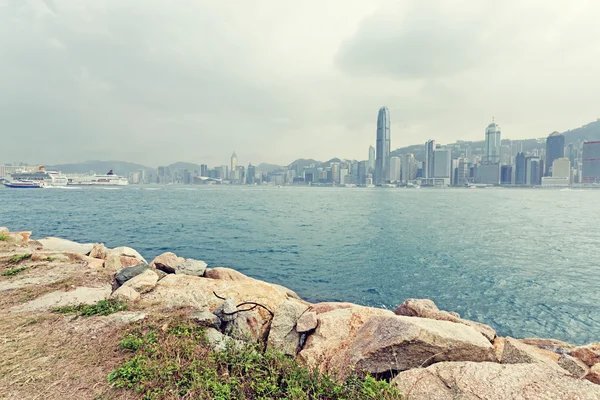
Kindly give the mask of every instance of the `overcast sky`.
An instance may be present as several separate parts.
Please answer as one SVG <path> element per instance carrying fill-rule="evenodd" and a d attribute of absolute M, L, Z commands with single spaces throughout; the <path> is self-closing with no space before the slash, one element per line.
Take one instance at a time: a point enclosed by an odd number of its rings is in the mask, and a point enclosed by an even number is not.
<path fill-rule="evenodd" d="M 266 162 L 284 164 L 301 157 L 325 160 L 334 157 L 364 159 L 375 140 L 377 111 L 383 104 L 390 108 L 392 148 L 424 142 L 431 137 L 444 144 L 458 139 L 481 140 L 492 117 L 501 125 L 503 138 L 538 137 L 576 127 L 600 117 L 600 2 L 594 0 L 416 1 L 341 0 L 265 1 L 133 0 L 0 0 L 0 163 L 18 161 L 49 164 L 97 159 L 119 159 L 153 166 L 179 161 L 225 165 L 235 149 L 242 164 Z"/>

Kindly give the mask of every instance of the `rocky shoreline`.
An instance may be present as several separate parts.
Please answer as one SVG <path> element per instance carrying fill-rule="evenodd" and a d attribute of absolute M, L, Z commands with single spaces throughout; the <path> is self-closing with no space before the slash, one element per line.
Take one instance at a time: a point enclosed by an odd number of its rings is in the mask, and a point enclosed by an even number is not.
<path fill-rule="evenodd" d="M 254 279 L 229 268 L 210 268 L 202 261 L 182 258 L 172 253 L 165 253 L 148 262 L 136 250 L 126 247 L 108 249 L 102 244 L 81 244 L 58 238 L 30 239 L 31 232 L 11 232 L 6 228 L 0 228 L 0 298 L 0 314 L 6 321 L 23 316 L 39 317 L 58 307 L 92 304 L 108 299 L 114 299 L 131 304 L 131 311 L 110 315 L 110 323 L 125 324 L 170 310 L 184 310 L 190 319 L 207 327 L 207 338 L 215 351 L 220 351 L 228 344 L 241 345 L 245 342 L 261 343 L 267 348 L 285 353 L 309 367 L 342 379 L 355 370 L 364 371 L 378 378 L 389 380 L 400 389 L 405 399 L 600 399 L 600 343 L 577 346 L 551 339 L 518 339 L 498 336 L 490 326 L 461 318 L 457 313 L 441 310 L 429 299 L 407 299 L 394 311 L 336 302 L 310 304 L 288 288 Z M 11 364 L 0 364 L 0 393 L 11 370 Z M 2 352 L 15 352 L 12 363 L 23 362 L 13 347 L 0 348 Z"/>

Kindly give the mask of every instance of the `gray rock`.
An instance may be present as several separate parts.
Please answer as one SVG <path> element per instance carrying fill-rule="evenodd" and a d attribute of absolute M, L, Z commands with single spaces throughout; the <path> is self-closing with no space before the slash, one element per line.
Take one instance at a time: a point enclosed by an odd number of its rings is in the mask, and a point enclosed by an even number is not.
<path fill-rule="evenodd" d="M 205 333 L 205 337 L 208 344 L 215 352 L 221 352 L 225 350 L 229 344 L 241 349 L 244 347 L 244 343 L 240 341 L 235 340 L 223 334 L 217 330 L 213 328 L 208 328 Z"/>
<path fill-rule="evenodd" d="M 558 365 L 570 373 L 574 377 L 578 379 L 584 378 L 590 372 L 590 368 L 584 363 L 580 360 L 574 357 L 570 356 L 566 354 L 562 354 L 558 361 Z"/>
<path fill-rule="evenodd" d="M 550 368 L 562 373 L 566 373 L 566 370 L 559 366 L 557 362 L 559 356 L 552 352 L 528 345 L 514 338 L 506 337 L 504 343 L 504 347 L 501 359 L 501 363 L 506 364 L 539 363 L 547 365 Z"/>
<path fill-rule="evenodd" d="M 129 267 L 125 267 L 117 272 L 115 278 L 118 284 L 122 285 L 129 280 L 140 274 L 150 268 L 146 263 L 142 263 L 137 265 Z"/>
<path fill-rule="evenodd" d="M 137 302 L 141 297 L 140 293 L 131 287 L 127 286 L 122 286 L 111 294 L 110 298 L 122 301 L 129 302 Z"/>
<path fill-rule="evenodd" d="M 403 395 L 402 399 L 415 400 L 455 400 L 460 399 L 469 400 L 473 399 L 498 400 L 531 400 L 535 399 L 554 400 L 595 400 L 600 399 L 600 387 L 584 380 L 578 380 L 550 368 L 543 364 L 508 364 L 465 362 L 441 362 L 426 368 L 416 368 L 398 374 L 392 381 Z"/>
<path fill-rule="evenodd" d="M 308 309 L 308 306 L 293 300 L 286 300 L 276 309 L 274 317 L 272 321 L 267 343 L 268 348 L 282 352 L 282 353 L 294 356 L 297 354 L 300 340 L 300 336 L 296 329 L 296 324 L 301 315 Z"/>
<path fill-rule="evenodd" d="M 146 293 L 154 289 L 158 281 L 158 275 L 151 269 L 147 269 L 140 274 L 131 279 L 126 282 L 123 286 L 127 286 L 132 288 L 141 294 Z"/>
<path fill-rule="evenodd" d="M 62 291 L 57 291 L 49 293 L 38 298 L 21 305 L 15 306 L 10 309 L 11 312 L 29 312 L 49 310 L 56 307 L 71 306 L 82 304 L 94 304 L 101 300 L 107 299 L 111 294 L 111 286 L 105 286 L 103 287 L 79 287 L 74 290 L 66 292 Z"/>
<path fill-rule="evenodd" d="M 53 237 L 47 237 L 49 238 L 39 239 L 38 242 L 41 243 L 45 250 L 52 251 L 70 252 L 83 255 L 87 255 L 92 249 L 94 245 L 93 243 L 83 244 L 77 243 L 69 240 Z"/>
<path fill-rule="evenodd" d="M 237 310 L 235 299 L 232 297 L 228 297 L 214 312 L 215 315 L 219 317 L 222 321 L 226 322 L 230 322 L 235 319 L 237 314 L 235 314 Z"/>
<path fill-rule="evenodd" d="M 187 259 L 180 263 L 175 266 L 175 274 L 182 274 L 194 276 L 198 276 L 200 277 L 204 275 L 207 265 L 205 262 L 198 260 L 191 259 Z"/>
<path fill-rule="evenodd" d="M 308 332 L 317 328 L 318 322 L 317 314 L 313 311 L 309 311 L 301 315 L 297 322 L 296 329 L 297 332 L 300 333 Z"/>
<path fill-rule="evenodd" d="M 163 271 L 169 274 L 172 274 L 176 272 L 176 266 L 184 262 L 185 258 L 179 257 L 175 254 L 171 252 L 166 252 L 156 257 L 150 264 L 150 266 Z"/>
<path fill-rule="evenodd" d="M 214 314 L 206 310 L 196 310 L 189 315 L 189 318 L 200 325 L 204 326 L 218 329 L 221 325 L 222 321 Z"/>

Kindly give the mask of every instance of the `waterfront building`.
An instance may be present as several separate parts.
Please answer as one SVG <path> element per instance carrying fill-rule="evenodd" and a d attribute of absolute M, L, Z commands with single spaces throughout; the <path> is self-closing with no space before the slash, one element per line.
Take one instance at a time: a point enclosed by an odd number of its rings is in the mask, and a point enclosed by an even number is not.
<path fill-rule="evenodd" d="M 413 181 L 416 177 L 416 171 L 417 171 L 415 158 L 414 154 L 410 153 L 409 154 L 405 154 L 402 160 L 401 174 L 402 176 L 402 182 L 406 183 Z"/>
<path fill-rule="evenodd" d="M 332 162 L 334 163 L 331 163 L 331 179 L 330 181 L 335 184 L 336 183 L 340 183 L 340 163 L 336 162 Z"/>
<path fill-rule="evenodd" d="M 519 152 L 515 158 L 515 185 L 526 185 L 526 166 L 525 162 L 526 158 L 523 152 Z"/>
<path fill-rule="evenodd" d="M 376 159 L 376 151 L 374 147 L 370 145 L 369 149 L 368 168 L 371 173 L 374 171 L 375 171 Z"/>
<path fill-rule="evenodd" d="M 435 161 L 434 166 L 434 178 L 443 179 L 448 179 L 447 185 L 450 185 L 451 171 L 451 150 L 446 148 L 436 148 L 434 157 Z"/>
<path fill-rule="evenodd" d="M 501 171 L 500 184 L 503 185 L 510 185 L 512 182 L 512 169 L 513 169 L 511 165 L 502 165 L 501 167 Z"/>
<path fill-rule="evenodd" d="M 491 122 L 488 126 L 485 133 L 485 145 L 483 163 L 485 165 L 496 164 L 500 164 L 501 148 L 501 131 L 499 126 L 495 122 Z"/>
<path fill-rule="evenodd" d="M 493 163 L 489 164 L 482 164 L 477 166 L 475 181 L 476 183 L 492 185 L 496 185 L 500 184 L 501 167 L 500 163 Z"/>
<path fill-rule="evenodd" d="M 255 182 L 256 168 L 250 162 L 247 169 L 246 179 L 246 183 L 249 185 L 253 185 Z"/>
<path fill-rule="evenodd" d="M 236 172 L 238 165 L 238 160 L 237 156 L 235 152 L 234 151 L 231 157 L 231 161 L 230 166 L 231 164 L 230 170 L 233 176 L 234 172 Z M 234 180 L 234 178 L 240 179 L 241 178 L 231 176 L 231 179 Z"/>
<path fill-rule="evenodd" d="M 509 145 L 502 145 L 501 148 L 501 155 L 500 160 L 501 165 L 511 165 L 512 156 L 511 151 L 511 146 Z"/>
<path fill-rule="evenodd" d="M 600 141 L 593 141 L 589 142 L 583 142 L 582 175 L 582 183 L 600 183 Z"/>
<path fill-rule="evenodd" d="M 564 157 L 565 140 L 563 135 L 557 132 L 553 132 L 548 136 L 546 140 L 545 163 L 546 168 L 544 176 L 552 176 L 552 169 L 554 160 Z"/>
<path fill-rule="evenodd" d="M 390 114 L 388 108 L 384 106 L 378 111 L 377 128 L 376 157 L 375 179 L 378 186 L 389 180 L 390 170 L 389 172 L 390 164 L 390 149 L 391 145 L 390 128 Z"/>
<path fill-rule="evenodd" d="M 396 156 L 390 158 L 390 182 L 397 183 L 401 181 L 401 158 Z"/>
<path fill-rule="evenodd" d="M 339 182 L 342 186 L 343 185 L 347 183 L 347 176 L 351 176 L 349 174 L 349 170 L 346 168 L 340 168 L 339 175 Z"/>
<path fill-rule="evenodd" d="M 430 139 L 425 144 L 425 161 L 423 167 L 423 178 L 434 178 L 435 150 L 436 149 L 435 140 Z"/>
<path fill-rule="evenodd" d="M 457 173 L 457 177 L 456 184 L 460 186 L 463 186 L 467 184 L 469 180 L 469 169 L 468 160 L 464 157 L 460 157 L 458 160 Z"/>
<path fill-rule="evenodd" d="M 542 171 L 541 166 L 542 164 L 540 158 L 537 156 L 527 156 L 526 159 L 526 179 L 525 184 L 529 186 L 540 185 L 541 183 Z"/>
<path fill-rule="evenodd" d="M 356 184 L 363 185 L 366 183 L 366 179 L 368 171 L 368 161 L 360 161 L 358 164 L 358 183 Z"/>
<path fill-rule="evenodd" d="M 208 171 L 209 170 L 208 165 L 204 164 L 203 163 L 200 167 L 200 176 L 203 177 L 207 177 L 209 176 Z"/>

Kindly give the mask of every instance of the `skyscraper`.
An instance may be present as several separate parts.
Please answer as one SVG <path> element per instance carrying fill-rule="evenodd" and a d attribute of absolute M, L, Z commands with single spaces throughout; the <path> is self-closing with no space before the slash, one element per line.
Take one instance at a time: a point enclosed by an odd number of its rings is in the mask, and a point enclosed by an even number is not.
<path fill-rule="evenodd" d="M 233 176 L 235 171 L 237 170 L 238 160 L 237 156 L 235 152 L 234 151 L 231 157 L 231 166 L 230 170 L 232 175 L 231 179 L 233 180 L 234 178 Z"/>
<path fill-rule="evenodd" d="M 390 158 L 390 176 L 389 180 L 392 182 L 400 182 L 401 178 L 401 158 L 396 156 Z"/>
<path fill-rule="evenodd" d="M 546 171 L 544 172 L 544 176 L 552 176 L 552 167 L 554 160 L 564 157 L 565 140 L 563 135 L 557 132 L 553 132 L 547 137 L 546 144 L 546 156 L 545 161 Z"/>
<path fill-rule="evenodd" d="M 462 186 L 464 186 L 469 180 L 469 170 L 468 161 L 465 157 L 460 157 L 458 160 L 458 167 L 457 180 L 456 184 Z"/>
<path fill-rule="evenodd" d="M 405 183 L 409 182 L 415 179 L 416 175 L 416 163 L 415 159 L 414 154 L 411 153 L 404 155 L 402 166 L 402 181 Z"/>
<path fill-rule="evenodd" d="M 254 166 L 250 163 L 247 170 L 246 181 L 247 184 L 249 185 L 253 185 L 255 182 L 255 177 L 256 173 L 255 166 Z"/>
<path fill-rule="evenodd" d="M 583 160 L 582 183 L 591 183 L 600 182 L 600 141 L 594 141 L 592 142 L 584 142 L 583 147 Z"/>
<path fill-rule="evenodd" d="M 375 170 L 375 166 L 376 154 L 375 148 L 372 146 L 370 146 L 369 149 L 368 168 L 371 172 Z"/>
<path fill-rule="evenodd" d="M 499 126 L 495 122 L 491 122 L 486 129 L 485 138 L 485 145 L 483 163 L 484 165 L 495 164 L 500 163 L 501 149 L 501 131 Z"/>
<path fill-rule="evenodd" d="M 446 185 L 450 185 L 451 171 L 451 150 L 445 148 L 435 149 L 435 156 L 434 171 L 433 178 L 439 178 L 448 179 Z"/>
<path fill-rule="evenodd" d="M 434 178 L 434 171 L 435 151 L 436 147 L 435 142 L 436 141 L 431 139 L 426 142 L 425 147 L 425 161 L 423 165 L 423 178 Z"/>
<path fill-rule="evenodd" d="M 390 114 L 388 108 L 384 106 L 378 111 L 377 128 L 376 155 L 376 161 L 375 176 L 376 184 L 380 185 L 389 180 L 390 158 L 390 148 L 391 144 L 390 131 Z"/>
<path fill-rule="evenodd" d="M 332 183 L 340 183 L 340 163 L 338 162 L 332 162 L 331 165 Z"/>
<path fill-rule="evenodd" d="M 525 184 L 530 186 L 537 185 L 541 184 L 541 177 L 542 175 L 540 158 L 536 156 L 527 156 L 526 159 L 526 179 Z"/>
<path fill-rule="evenodd" d="M 526 182 L 526 160 L 525 156 L 523 152 L 519 152 L 515 158 L 515 185 L 524 185 Z"/>

